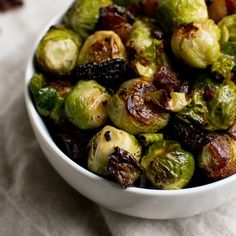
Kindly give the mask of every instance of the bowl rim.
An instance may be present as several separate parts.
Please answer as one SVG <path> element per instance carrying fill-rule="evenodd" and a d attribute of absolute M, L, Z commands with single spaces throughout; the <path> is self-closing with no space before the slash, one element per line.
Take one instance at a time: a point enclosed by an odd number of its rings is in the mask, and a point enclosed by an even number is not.
<path fill-rule="evenodd" d="M 152 189 L 133 187 L 129 187 L 126 189 L 121 188 L 116 184 L 106 179 L 95 174 L 71 160 L 67 155 L 63 153 L 53 140 L 49 133 L 47 128 L 42 119 L 36 110 L 30 95 L 29 86 L 29 82 L 34 72 L 34 57 L 35 51 L 39 42 L 50 26 L 56 23 L 60 20 L 74 0 L 70 0 L 62 10 L 46 25 L 36 39 L 29 56 L 25 71 L 24 88 L 24 92 L 25 102 L 28 114 L 29 118 L 30 116 L 31 125 L 35 127 L 40 135 L 46 143 L 48 148 L 59 157 L 68 165 L 72 168 L 79 172 L 84 176 L 96 182 L 100 185 L 105 185 L 110 188 L 114 188 L 117 190 L 123 191 L 125 193 L 131 193 L 139 195 L 164 196 L 169 196 L 190 195 L 204 192 L 213 190 L 236 181 L 236 173 L 230 176 L 218 181 L 195 187 L 181 189 L 175 190 L 168 190 Z"/>

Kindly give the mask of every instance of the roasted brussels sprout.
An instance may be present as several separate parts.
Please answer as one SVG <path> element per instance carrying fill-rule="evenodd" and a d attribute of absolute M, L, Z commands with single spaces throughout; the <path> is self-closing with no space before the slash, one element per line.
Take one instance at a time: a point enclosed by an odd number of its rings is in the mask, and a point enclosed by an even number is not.
<path fill-rule="evenodd" d="M 208 18 L 207 6 L 206 5 L 205 0 L 159 0 L 159 5 L 157 14 L 159 19 L 159 21 L 165 31 L 172 32 L 179 26 L 182 24 L 187 24 L 191 22 L 199 22 L 207 20 Z"/>
<path fill-rule="evenodd" d="M 195 84 L 195 88 L 192 93 L 192 102 L 183 110 L 176 115 L 182 119 L 188 121 L 192 121 L 200 125 L 205 129 L 210 130 L 227 130 L 233 123 L 236 118 L 236 111 L 235 107 L 236 101 L 236 85 L 233 81 L 229 80 L 225 80 L 222 82 L 217 82 L 207 77 L 202 76 Z"/>
<path fill-rule="evenodd" d="M 144 173 L 154 186 L 160 189 L 182 189 L 188 184 L 192 177 L 194 172 L 195 167 L 195 163 L 192 154 L 183 150 L 179 143 L 174 141 L 170 141 L 164 140 L 164 141 L 156 143 L 150 146 L 146 154 L 142 159 L 141 164 L 144 169 Z"/>
<path fill-rule="evenodd" d="M 169 65 L 169 61 L 164 49 L 163 40 L 159 40 L 152 37 L 152 33 L 154 26 L 153 22 L 149 20 L 136 20 L 133 26 L 133 30 L 126 44 L 127 49 L 130 55 L 131 63 L 135 70 L 138 76 L 143 77 L 150 78 L 148 79 L 153 80 L 154 76 L 157 71 L 158 67 L 165 65 Z"/>
<path fill-rule="evenodd" d="M 222 135 L 224 136 L 219 136 L 212 141 L 203 148 L 202 151 L 199 156 L 199 165 L 207 177 L 216 180 L 221 179 L 228 176 L 233 174 L 236 173 L 236 141 L 228 136 L 229 135 Z"/>
<path fill-rule="evenodd" d="M 176 57 L 184 61 L 188 65 L 195 68 L 200 68 L 205 69 L 207 66 L 216 62 L 220 55 L 220 46 L 218 42 L 220 38 L 220 31 L 212 20 L 208 20 L 204 22 L 194 23 L 188 23 L 190 24 L 180 26 L 177 31 L 173 34 L 172 38 L 171 43 L 172 50 Z"/>
<path fill-rule="evenodd" d="M 95 28 L 99 15 L 99 10 L 101 7 L 105 7 L 111 4 L 113 2 L 110 0 L 76 0 L 75 2 L 68 11 L 64 18 L 64 22 L 67 27 L 70 28 L 81 36 L 82 39 L 84 40 L 92 33 Z"/>
<path fill-rule="evenodd" d="M 88 130 L 95 129 L 101 126 L 106 122 L 108 117 L 107 112 L 107 105 L 111 97 L 108 93 L 105 88 L 93 80 L 86 81 L 80 80 L 76 85 L 71 92 L 67 97 L 65 103 L 65 112 L 67 116 L 72 123 L 79 128 L 83 130 Z"/>
<path fill-rule="evenodd" d="M 52 26 L 48 31 L 39 44 L 36 51 L 36 58 L 38 63 L 41 67 L 44 70 L 60 76 L 66 75 L 70 75 L 77 63 L 79 52 L 81 45 L 81 40 L 79 36 L 72 31 L 63 27 Z"/>
<path fill-rule="evenodd" d="M 213 91 L 214 96 L 213 96 L 212 100 L 208 101 L 207 104 L 209 111 L 208 118 L 209 116 L 209 123 L 207 127 L 207 129 L 212 130 L 227 130 L 233 123 L 236 118 L 236 108 L 235 110 L 236 102 L 236 85 L 234 82 L 230 81 L 226 81 L 221 84 L 218 85 L 213 88 L 214 93 Z"/>
<path fill-rule="evenodd" d="M 46 87 L 47 82 L 45 77 L 41 74 L 39 73 L 35 73 L 31 79 L 30 84 L 29 83 L 30 89 L 31 91 L 34 96 L 38 96 L 37 95 L 40 89 L 44 87 L 45 85 Z"/>
<path fill-rule="evenodd" d="M 88 168 L 93 172 L 106 177 L 106 172 L 105 168 L 109 162 L 109 156 L 115 152 L 117 147 L 129 153 L 133 156 L 137 163 L 141 160 L 141 146 L 137 140 L 133 135 L 127 133 L 122 130 L 117 129 L 111 126 L 105 126 L 102 130 L 93 137 L 88 146 L 89 151 L 88 158 Z"/>
<path fill-rule="evenodd" d="M 101 63 L 110 60 L 114 59 L 119 58 L 126 60 L 127 56 L 126 55 L 126 50 L 120 38 L 117 34 L 112 31 L 97 31 L 86 40 L 83 46 L 79 55 L 78 63 L 81 64 L 86 64 L 92 62 Z"/>
<path fill-rule="evenodd" d="M 30 88 L 33 95 L 36 106 L 37 109 L 40 114 L 40 115 L 51 118 L 54 122 L 59 123 L 63 122 L 65 117 L 64 114 L 64 102 L 65 98 L 70 91 L 72 87 L 69 83 L 70 82 L 59 80 L 61 81 L 51 82 L 49 83 L 46 79 L 42 74 L 35 74 L 31 80 L 30 83 Z"/>
<path fill-rule="evenodd" d="M 157 91 L 154 85 L 144 80 L 140 79 L 133 79 L 123 83 L 111 100 L 108 106 L 108 113 L 111 120 L 117 127 L 122 129 L 130 133 L 134 134 L 138 134 L 148 132 L 156 132 L 166 126 L 169 120 L 170 115 L 162 109 L 150 101 L 147 100 L 147 96 Z"/>

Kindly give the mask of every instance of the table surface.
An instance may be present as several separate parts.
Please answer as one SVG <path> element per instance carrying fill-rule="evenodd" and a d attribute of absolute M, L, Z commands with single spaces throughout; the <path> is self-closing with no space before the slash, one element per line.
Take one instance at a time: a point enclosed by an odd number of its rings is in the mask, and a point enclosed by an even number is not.
<path fill-rule="evenodd" d="M 204 214 L 184 219 L 160 221 L 138 219 L 118 214 L 102 208 L 93 203 L 82 196 L 65 183 L 49 164 L 45 158 L 36 141 L 27 116 L 23 95 L 24 83 L 24 72 L 27 60 L 35 39 L 44 26 L 63 6 L 69 3 L 65 0 L 58 0 L 52 3 L 46 0 L 37 1 L 33 0 L 25 0 L 24 6 L 19 9 L 0 14 L 0 132 L 0 236 L 65 235 L 69 236 L 78 235 L 155 235 L 174 236 L 172 235 L 187 236 L 211 235 L 218 236 L 236 236 L 236 202 L 232 201 L 217 209 Z"/>

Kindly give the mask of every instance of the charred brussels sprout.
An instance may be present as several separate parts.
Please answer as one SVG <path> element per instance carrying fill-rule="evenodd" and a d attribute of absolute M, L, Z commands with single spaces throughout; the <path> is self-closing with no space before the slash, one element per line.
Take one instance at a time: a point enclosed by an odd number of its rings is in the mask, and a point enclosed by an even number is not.
<path fill-rule="evenodd" d="M 105 169 L 109 162 L 109 156 L 115 152 L 115 148 L 120 148 L 131 154 L 138 163 L 141 158 L 141 146 L 134 136 L 123 131 L 115 128 L 111 126 L 105 126 L 102 130 L 93 137 L 88 146 L 89 150 L 88 159 L 88 168 L 93 172 L 106 177 L 106 171 Z"/>
<path fill-rule="evenodd" d="M 158 11 L 157 13 L 159 17 L 159 20 L 163 28 L 167 31 L 174 31 L 179 25 L 183 24 L 187 24 L 191 22 L 201 21 L 205 21 L 208 17 L 207 7 L 205 1 L 206 0 L 160 0 L 159 3 Z"/>
<path fill-rule="evenodd" d="M 72 123 L 79 128 L 83 130 L 88 130 L 95 129 L 101 126 L 106 122 L 108 117 L 107 112 L 107 105 L 111 97 L 103 86 L 99 85 L 96 81 L 92 80 L 88 81 L 80 80 L 67 97 L 65 103 L 65 112 L 67 116 Z"/>
<path fill-rule="evenodd" d="M 70 91 L 72 87 L 68 82 L 64 81 L 60 81 L 52 82 L 48 83 L 45 77 L 41 74 L 35 74 L 31 80 L 30 83 L 30 89 L 34 97 L 35 104 L 37 109 L 40 114 L 40 115 L 51 118 L 53 120 L 57 123 L 61 123 L 64 119 L 64 102 L 65 98 Z"/>
<path fill-rule="evenodd" d="M 126 44 L 127 49 L 130 55 L 131 63 L 135 70 L 138 76 L 149 78 L 152 80 L 159 66 L 168 65 L 169 63 L 168 59 L 165 53 L 163 42 L 162 40 L 158 40 L 152 37 L 152 32 L 155 26 L 152 21 L 146 20 L 144 21 L 140 20 L 136 20 L 133 26 L 133 30 Z"/>
<path fill-rule="evenodd" d="M 172 50 L 176 57 L 184 61 L 188 65 L 192 67 L 199 68 L 206 68 L 207 66 L 216 62 L 220 55 L 220 46 L 218 42 L 220 35 L 220 31 L 212 20 L 208 20 L 204 22 L 194 23 L 188 23 L 190 24 L 180 26 L 177 31 L 173 34 L 172 38 L 171 43 Z"/>
<path fill-rule="evenodd" d="M 230 175 L 236 173 L 236 141 L 228 136 L 229 135 L 225 135 L 223 136 L 219 136 L 211 142 L 205 146 L 199 156 L 199 165 L 207 177 L 216 180 L 221 179 Z"/>
<path fill-rule="evenodd" d="M 138 137 L 140 141 L 143 145 L 143 146 L 147 147 L 152 144 L 155 143 L 162 141 L 163 141 L 164 138 L 162 133 L 143 133 L 145 134 L 140 134 Z"/>
<path fill-rule="evenodd" d="M 74 4 L 71 7 L 66 14 L 64 18 L 65 25 L 80 35 L 83 40 L 87 38 L 93 31 L 95 28 L 99 15 L 99 8 L 107 6 L 109 5 L 113 2 L 110 0 L 76 0 Z"/>
<path fill-rule="evenodd" d="M 146 100 L 148 94 L 156 92 L 156 89 L 154 85 L 144 80 L 138 79 L 135 79 L 124 82 L 111 100 L 108 106 L 108 113 L 111 120 L 117 127 L 122 129 L 130 133 L 135 134 L 143 133 L 148 132 L 156 132 L 166 126 L 169 120 L 170 115 L 162 109 L 150 101 Z"/>
<path fill-rule="evenodd" d="M 86 40 L 83 46 L 79 55 L 78 63 L 81 64 L 86 64 L 92 62 L 101 63 L 110 60 L 114 59 L 119 58 L 126 60 L 126 50 L 120 38 L 117 34 L 112 31 L 97 31 Z"/>
<path fill-rule="evenodd" d="M 73 32 L 65 28 L 61 27 L 52 26 L 43 38 L 39 44 L 36 51 L 36 58 L 38 63 L 41 67 L 44 70 L 60 76 L 66 75 L 70 75 L 77 63 L 79 52 L 81 45 L 81 40 L 79 36 Z"/>
<path fill-rule="evenodd" d="M 174 141 L 168 141 L 164 140 L 164 141 L 156 143 L 150 146 L 146 154 L 142 159 L 141 164 L 144 169 L 144 173 L 154 186 L 160 189 L 182 189 L 188 184 L 192 177 L 194 172 L 195 166 L 194 158 L 191 153 L 184 151 L 178 143 Z"/>

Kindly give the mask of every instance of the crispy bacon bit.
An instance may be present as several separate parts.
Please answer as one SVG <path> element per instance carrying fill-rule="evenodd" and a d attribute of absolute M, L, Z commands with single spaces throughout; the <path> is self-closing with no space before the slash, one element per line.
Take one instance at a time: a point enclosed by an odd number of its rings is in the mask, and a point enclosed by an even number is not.
<path fill-rule="evenodd" d="M 106 175 L 121 186 L 121 187 L 125 189 L 129 186 L 133 185 L 133 184 L 139 177 L 140 176 L 142 167 L 141 166 L 136 160 L 133 155 L 121 148 L 117 147 L 115 147 L 115 151 L 110 155 L 109 156 L 109 161 L 105 168 Z"/>
<path fill-rule="evenodd" d="M 180 89 L 180 81 L 177 79 L 175 74 L 166 66 L 162 66 L 156 74 L 155 73 L 154 80 L 154 85 L 159 89 L 164 89 L 169 93 L 173 91 L 176 91 Z"/>
<path fill-rule="evenodd" d="M 23 5 L 23 1 L 21 0 L 0 0 L 0 12 L 3 12 L 9 10 L 13 8 L 19 7 Z"/>
<path fill-rule="evenodd" d="M 118 34 L 124 43 L 127 40 L 132 30 L 132 25 L 134 21 L 134 17 L 129 10 L 126 9 L 122 7 L 113 4 L 109 6 L 104 8 L 100 8 L 100 16 L 97 24 L 97 28 L 100 30 L 112 30 Z"/>

